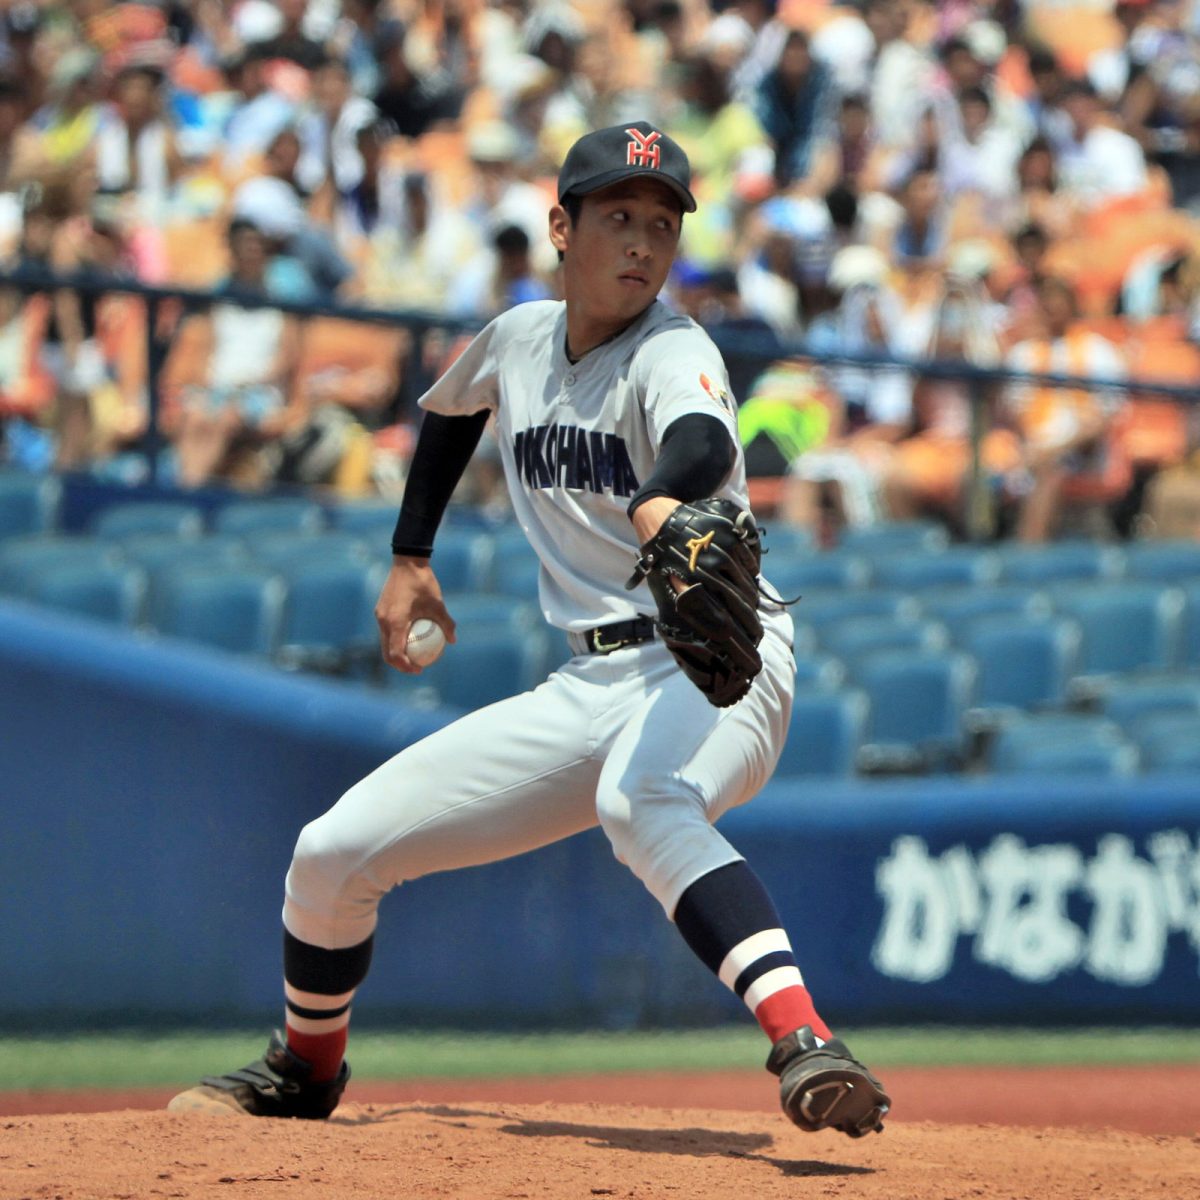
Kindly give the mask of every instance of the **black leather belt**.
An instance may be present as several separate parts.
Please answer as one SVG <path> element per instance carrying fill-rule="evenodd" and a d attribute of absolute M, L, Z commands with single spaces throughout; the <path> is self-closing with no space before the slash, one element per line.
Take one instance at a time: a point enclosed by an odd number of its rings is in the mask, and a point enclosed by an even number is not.
<path fill-rule="evenodd" d="M 654 637 L 654 623 L 649 617 L 639 616 L 629 620 L 601 625 L 585 631 L 579 635 L 587 653 L 606 654 L 626 647 L 651 641 Z"/>

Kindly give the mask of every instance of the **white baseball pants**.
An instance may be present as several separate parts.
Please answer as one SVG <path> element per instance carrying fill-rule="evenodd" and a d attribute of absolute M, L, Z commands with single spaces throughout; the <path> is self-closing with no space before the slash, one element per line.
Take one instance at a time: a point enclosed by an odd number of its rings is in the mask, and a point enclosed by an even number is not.
<path fill-rule="evenodd" d="M 741 857 L 711 824 L 728 810 L 749 800 L 769 779 L 783 745 L 791 710 L 794 670 L 787 619 L 769 622 L 760 650 L 764 665 L 746 698 L 728 709 L 715 709 L 682 672 L 658 640 L 611 653 L 577 656 L 535 689 L 466 715 L 392 758 L 348 791 L 335 806 L 300 833 L 286 885 L 284 925 L 299 940 L 331 950 L 358 945 L 374 932 L 380 898 L 397 885 L 430 873 L 496 861 L 539 847 L 600 824 L 619 859 L 631 869 L 671 917 L 681 895 L 698 878 Z"/>

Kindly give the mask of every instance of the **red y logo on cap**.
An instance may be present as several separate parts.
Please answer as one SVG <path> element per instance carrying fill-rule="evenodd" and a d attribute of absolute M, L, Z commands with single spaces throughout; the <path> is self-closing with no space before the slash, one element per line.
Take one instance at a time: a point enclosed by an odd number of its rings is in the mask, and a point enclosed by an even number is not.
<path fill-rule="evenodd" d="M 657 130 L 644 135 L 635 128 L 630 128 L 625 131 L 631 140 L 627 145 L 627 165 L 636 166 L 644 166 L 656 169 L 660 168 L 661 148 L 655 144 L 662 135 Z"/>

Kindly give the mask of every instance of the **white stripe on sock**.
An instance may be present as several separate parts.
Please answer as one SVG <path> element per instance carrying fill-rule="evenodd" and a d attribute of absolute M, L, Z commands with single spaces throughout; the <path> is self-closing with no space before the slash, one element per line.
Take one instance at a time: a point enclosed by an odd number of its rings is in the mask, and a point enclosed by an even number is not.
<path fill-rule="evenodd" d="M 791 952 L 791 947 L 786 933 L 781 927 L 758 932 L 745 939 L 730 950 L 722 962 L 718 974 L 720 980 L 728 989 L 733 990 L 736 980 L 745 969 L 760 958 L 770 953 L 781 951 Z"/>
<path fill-rule="evenodd" d="M 785 966 L 769 971 L 751 984 L 744 996 L 744 1001 L 753 1013 L 761 1003 L 769 997 L 785 988 L 804 985 L 798 968 Z"/>
<path fill-rule="evenodd" d="M 355 994 L 354 990 L 338 995 L 333 995 L 307 992 L 294 987 L 285 981 L 284 987 L 286 999 L 295 1005 L 302 1008 L 327 1010 L 339 1008 L 350 1002 Z"/>
<path fill-rule="evenodd" d="M 314 1019 L 300 1016 L 289 1010 L 285 1014 L 287 1027 L 299 1033 L 317 1035 L 333 1033 L 347 1026 L 350 1022 L 351 1010 L 347 1010 L 335 1018 Z"/>

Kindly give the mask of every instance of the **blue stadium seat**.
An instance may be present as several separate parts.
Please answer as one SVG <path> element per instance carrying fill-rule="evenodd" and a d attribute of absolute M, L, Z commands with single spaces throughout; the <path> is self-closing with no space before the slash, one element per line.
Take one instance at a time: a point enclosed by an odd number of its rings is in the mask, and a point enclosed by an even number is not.
<path fill-rule="evenodd" d="M 194 568 L 231 567 L 249 564 L 248 552 L 241 539 L 219 535 L 210 535 L 195 539 L 183 539 L 171 534 L 134 534 L 120 542 L 120 552 L 124 559 L 144 569 L 148 577 L 148 594 L 144 615 L 149 624 L 155 624 L 157 599 L 164 581 L 178 571 Z"/>
<path fill-rule="evenodd" d="M 99 512 L 89 527 L 96 536 L 120 539 L 131 535 L 150 534 L 170 534 L 180 537 L 199 537 L 204 529 L 203 511 L 196 505 L 180 501 L 148 501 L 115 504 Z"/>
<path fill-rule="evenodd" d="M 402 693 L 418 687 L 433 690 L 441 703 L 464 709 L 475 709 L 519 693 L 541 681 L 535 677 L 541 657 L 528 636 L 509 630 L 487 629 L 474 632 L 448 648 L 441 657 L 415 677 L 405 677 L 394 671 L 387 674 L 388 686 Z"/>
<path fill-rule="evenodd" d="M 435 539 L 431 564 L 443 591 L 455 591 L 482 590 L 486 585 L 492 562 L 493 546 L 487 535 L 476 530 L 444 526 L 438 532 Z M 526 542 L 522 557 L 533 557 L 533 552 Z"/>
<path fill-rule="evenodd" d="M 1069 681 L 1076 672 L 1081 639 L 1080 627 L 1071 619 L 1060 617 L 1032 618 L 1011 614 L 979 617 L 964 630 L 960 646 L 975 658 L 978 670 L 973 708 L 985 710 L 1028 709 L 1065 704 Z"/>
<path fill-rule="evenodd" d="M 383 580 L 383 568 L 360 562 L 334 559 L 290 564 L 283 573 L 287 584 L 281 617 L 275 660 L 285 668 L 344 673 L 357 663 L 374 662 L 380 655 L 378 627 L 373 612 Z"/>
<path fill-rule="evenodd" d="M 874 586 L 904 591 L 919 591 L 969 586 L 979 587 L 994 583 L 998 575 L 998 561 L 991 551 L 968 547 L 955 547 L 936 553 L 905 552 L 891 553 L 874 558 L 871 565 Z"/>
<path fill-rule="evenodd" d="M 844 664 L 832 655 L 802 655 L 796 658 L 795 682 L 797 688 L 808 687 L 833 690 L 841 686 L 845 679 L 846 673 Z"/>
<path fill-rule="evenodd" d="M 865 692 L 870 702 L 868 724 L 859 765 L 869 771 L 907 770 L 958 764 L 964 752 L 964 718 L 974 689 L 975 667 L 970 657 L 962 653 L 918 650 L 883 651 L 869 656 L 855 668 L 854 683 Z"/>
<path fill-rule="evenodd" d="M 852 617 L 874 617 L 895 621 L 918 619 L 922 609 L 915 599 L 902 593 L 891 593 L 880 590 L 846 591 L 830 590 L 805 592 L 798 604 L 790 609 L 795 621 L 811 626 L 817 633 L 819 638 L 823 629 L 844 619 Z"/>
<path fill-rule="evenodd" d="M 814 553 L 815 541 L 812 531 L 806 528 L 784 524 L 778 521 L 770 521 L 761 526 L 764 564 Z"/>
<path fill-rule="evenodd" d="M 389 546 L 400 506 L 397 502 L 361 502 L 340 504 L 329 510 L 330 523 L 333 528 L 357 535 L 369 540 L 378 541 L 384 546 Z"/>
<path fill-rule="evenodd" d="M 854 773 L 867 722 L 868 704 L 866 694 L 855 689 L 829 691 L 822 688 L 800 687 L 794 698 L 788 735 L 775 772 L 776 777 L 813 776 L 847 777 Z"/>
<path fill-rule="evenodd" d="M 538 584 L 540 569 L 539 561 L 531 550 L 523 554 L 515 554 L 498 557 L 493 564 L 491 572 L 493 589 L 497 593 L 531 601 L 536 601 L 538 597 Z"/>
<path fill-rule="evenodd" d="M 1046 545 L 1034 545 L 1018 543 L 1005 543 L 996 548 L 1002 582 L 1038 586 L 1059 582 L 1115 579 L 1123 575 L 1124 557 L 1120 548 L 1094 541 L 1070 540 Z"/>
<path fill-rule="evenodd" d="M 1131 738 L 1140 748 L 1142 772 L 1184 772 L 1194 774 L 1200 770 L 1200 712 L 1159 712 L 1145 715 L 1136 722 L 1130 732 Z"/>
<path fill-rule="evenodd" d="M 56 566 L 98 566 L 114 564 L 122 558 L 121 552 L 113 544 L 81 535 L 55 535 L 13 537 L 0 543 L 0 592 L 20 591 L 28 578 Z"/>
<path fill-rule="evenodd" d="M 1183 667 L 1190 668 L 1200 667 L 1200 581 L 1180 584 L 1180 590 L 1184 597 L 1184 608 L 1178 657 L 1178 664 Z"/>
<path fill-rule="evenodd" d="M 9 469 L 0 469 L 0 539 L 37 534 L 45 534 L 56 528 L 61 501 L 61 483 L 55 476 L 40 475 Z"/>
<path fill-rule="evenodd" d="M 927 552 L 943 550 L 950 544 L 946 528 L 936 521 L 918 519 L 907 521 L 892 521 L 866 526 L 846 528 L 839 538 L 839 546 L 842 550 L 871 557 L 900 552 Z"/>
<path fill-rule="evenodd" d="M 1074 618 L 1080 624 L 1082 639 L 1078 672 L 1085 676 L 1104 676 L 1142 670 L 1168 670 L 1176 663 L 1181 634 L 1184 598 L 1180 590 L 1149 583 L 1127 582 L 1123 583 L 1058 585 L 1051 590 L 1051 599 L 1056 611 Z"/>
<path fill-rule="evenodd" d="M 339 530 L 325 530 L 312 533 L 270 530 L 248 533 L 243 539 L 251 560 L 269 569 L 286 571 L 294 567 L 316 562 L 347 562 L 363 564 L 368 561 L 368 554 L 363 543 L 357 535 Z M 386 554 L 390 562 L 390 549 Z"/>
<path fill-rule="evenodd" d="M 1167 583 L 1200 582 L 1200 541 L 1190 540 L 1165 540 L 1131 543 L 1126 549 L 1126 574 L 1131 579 Z"/>
<path fill-rule="evenodd" d="M 1028 717 L 1004 726 L 991 745 L 988 764 L 992 771 L 1002 774 L 1058 774 L 1110 777 L 1124 777 L 1136 773 L 1139 758 L 1137 747 L 1125 738 L 1114 723 L 1101 716 L 1073 713 Z"/>
<path fill-rule="evenodd" d="M 74 563 L 57 565 L 32 572 L 24 578 L 21 592 L 27 599 L 67 612 L 131 628 L 140 620 L 146 593 L 147 580 L 145 571 L 131 564 Z"/>
<path fill-rule="evenodd" d="M 457 626 L 463 629 L 490 626 L 523 629 L 537 629 L 543 622 L 537 605 L 518 597 L 486 592 L 455 592 L 445 591 L 443 597 L 446 607 Z"/>
<path fill-rule="evenodd" d="M 1124 730 L 1131 730 L 1144 718 L 1165 714 L 1200 715 L 1200 675 L 1176 673 L 1152 678 L 1135 678 L 1114 681 L 1101 700 L 1102 713 Z"/>
<path fill-rule="evenodd" d="M 864 557 L 832 551 L 773 561 L 764 559 L 762 571 L 768 585 L 779 596 L 788 599 L 812 589 L 861 588 L 866 586 L 870 578 L 869 564 Z"/>
<path fill-rule="evenodd" d="M 1081 777 L 1126 778 L 1138 773 L 1139 753 L 1136 746 L 1128 742 L 1112 745 L 1088 741 L 1068 742 L 1036 741 L 1017 746 L 1003 767 L 992 767 L 996 773 L 1027 775 L 1065 775 L 1075 778 Z"/>
<path fill-rule="evenodd" d="M 820 643 L 823 650 L 846 662 L 853 674 L 855 664 L 871 653 L 886 650 L 924 650 L 933 651 L 945 649 L 948 641 L 945 628 L 936 622 L 921 620 L 893 620 L 875 617 L 849 617 L 824 627 L 820 634 Z"/>
<path fill-rule="evenodd" d="M 241 654 L 268 657 L 273 654 L 277 643 L 285 590 L 284 582 L 279 576 L 256 567 L 189 567 L 173 572 L 163 579 L 153 604 L 152 622 L 159 632 Z"/>
<path fill-rule="evenodd" d="M 1051 609 L 1048 599 L 1041 593 L 1029 587 L 997 585 L 992 587 L 951 589 L 923 594 L 919 601 L 925 615 L 945 625 L 953 642 L 959 642 L 964 632 L 973 622 L 982 617 L 1008 615 L 1030 618 L 1049 615 Z"/>
<path fill-rule="evenodd" d="M 212 524 L 215 532 L 240 536 L 271 530 L 278 531 L 316 532 L 326 526 L 325 516 L 321 506 L 310 500 L 295 497 L 287 498 L 233 500 L 216 512 Z"/>

